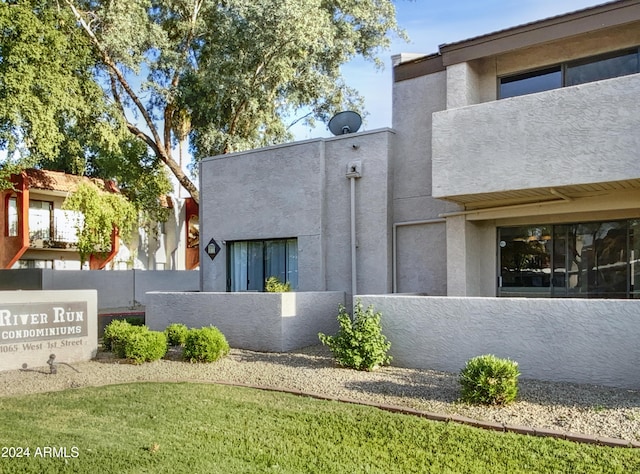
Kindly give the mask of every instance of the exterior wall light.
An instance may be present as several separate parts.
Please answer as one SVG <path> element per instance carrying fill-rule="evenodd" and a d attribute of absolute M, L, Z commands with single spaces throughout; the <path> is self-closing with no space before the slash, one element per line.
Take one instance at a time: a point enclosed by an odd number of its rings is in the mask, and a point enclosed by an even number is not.
<path fill-rule="evenodd" d="M 213 261 L 215 257 L 216 257 L 220 250 L 221 249 L 217 242 L 212 238 L 207 245 L 205 250 L 207 254 Z"/>

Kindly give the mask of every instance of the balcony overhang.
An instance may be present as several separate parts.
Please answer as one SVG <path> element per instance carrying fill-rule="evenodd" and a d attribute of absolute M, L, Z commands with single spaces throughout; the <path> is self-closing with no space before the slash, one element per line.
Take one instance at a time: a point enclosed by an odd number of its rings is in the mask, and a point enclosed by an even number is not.
<path fill-rule="evenodd" d="M 483 193 L 448 196 L 439 198 L 458 204 L 466 210 L 477 210 L 488 209 L 497 207 L 552 203 L 552 202 L 567 203 L 578 200 L 608 196 L 613 193 L 635 191 L 640 191 L 640 178 L 627 180 L 567 185 L 568 186 L 544 187 L 527 189 L 511 190 Z M 634 206 L 638 207 L 637 201 Z"/>
<path fill-rule="evenodd" d="M 640 133 L 640 115 L 635 112 L 635 106 L 640 96 L 640 73 L 626 76 L 538 93 L 437 112 L 433 114 L 432 142 L 432 193 L 434 197 L 455 202 L 468 209 L 527 203 L 572 199 L 638 188 L 640 177 Z"/>

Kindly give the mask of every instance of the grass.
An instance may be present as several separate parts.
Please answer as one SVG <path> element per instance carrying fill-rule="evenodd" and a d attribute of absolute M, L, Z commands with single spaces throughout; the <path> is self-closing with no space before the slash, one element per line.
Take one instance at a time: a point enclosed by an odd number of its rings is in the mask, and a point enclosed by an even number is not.
<path fill-rule="evenodd" d="M 386 412 L 370 407 L 322 401 L 286 394 L 207 384 L 136 383 L 15 397 L 0 398 L 0 447 L 30 447 L 31 456 L 19 459 L 0 457 L 0 472 L 7 473 L 195 473 L 223 472 L 228 473 L 394 473 L 426 472 L 443 473 L 546 473 L 618 473 L 640 472 L 640 451 L 577 444 L 561 440 L 496 433 L 459 425 L 435 422 L 410 416 Z M 66 448 L 68 458 L 35 456 L 36 450 L 45 447 Z"/>

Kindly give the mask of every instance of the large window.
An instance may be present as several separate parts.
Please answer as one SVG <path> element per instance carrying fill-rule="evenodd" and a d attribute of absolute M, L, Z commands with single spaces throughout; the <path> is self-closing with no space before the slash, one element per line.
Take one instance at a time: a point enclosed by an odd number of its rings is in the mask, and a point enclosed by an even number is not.
<path fill-rule="evenodd" d="M 500 271 L 498 294 L 504 296 L 572 297 L 605 298 L 639 298 L 640 294 L 635 284 L 640 275 L 637 260 L 640 255 L 640 220 L 631 220 L 538 226 L 507 227 L 499 229 L 499 255 Z"/>
<path fill-rule="evenodd" d="M 227 242 L 228 277 L 227 286 L 228 291 L 265 291 L 265 279 L 274 276 L 283 282 L 289 282 L 294 290 L 298 285 L 298 263 L 297 238 L 272 240 Z"/>
<path fill-rule="evenodd" d="M 626 50 L 581 59 L 553 66 L 499 78 L 499 91 L 498 95 L 500 99 L 529 94 L 564 87 L 633 74 L 640 72 L 640 59 L 639 48 L 635 48 Z"/>

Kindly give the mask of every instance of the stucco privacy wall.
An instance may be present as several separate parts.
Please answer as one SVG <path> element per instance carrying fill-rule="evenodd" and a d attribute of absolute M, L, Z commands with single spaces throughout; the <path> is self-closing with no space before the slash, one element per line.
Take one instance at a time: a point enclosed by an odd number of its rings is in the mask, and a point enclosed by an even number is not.
<path fill-rule="evenodd" d="M 479 298 L 390 296 L 368 296 L 359 296 L 365 306 L 373 304 L 376 311 L 381 311 L 383 331 L 390 341 L 394 365 L 415 368 L 427 368 L 457 373 L 471 357 L 489 353 L 517 361 L 523 377 L 544 380 L 596 384 L 634 389 L 640 388 L 640 301 L 632 300 Z"/>
<path fill-rule="evenodd" d="M 362 161 L 363 175 L 356 183 L 356 198 L 358 289 L 370 293 L 385 293 L 391 290 L 391 174 L 389 163 L 393 142 L 393 131 L 385 130 L 357 133 L 329 139 L 312 140 L 209 158 L 200 163 L 200 186 L 202 198 L 200 206 L 200 240 L 205 244 L 213 237 L 221 246 L 221 251 L 212 262 L 205 254 L 201 259 L 202 291 L 225 291 L 227 287 L 227 242 L 234 241 L 298 238 L 298 291 L 351 291 L 350 242 L 350 183 L 346 176 L 348 164 L 354 160 Z"/>
<path fill-rule="evenodd" d="M 18 270 L 0 270 L 0 289 L 78 290 L 83 289 L 98 289 L 98 311 L 122 308 L 131 308 L 146 304 L 146 291 L 195 291 L 199 289 L 199 271 L 147 271 L 139 270 L 117 271 L 90 271 L 86 270 L 76 271 L 63 271 L 48 269 L 22 269 Z"/>
<path fill-rule="evenodd" d="M 637 74 L 622 77 L 439 112 L 433 115 L 433 195 L 438 197 L 611 181 L 625 180 L 640 175 L 640 163 L 637 158 L 637 151 L 640 147 L 640 115 L 629 112 L 629 104 L 636 102 L 640 92 L 640 82 Z M 464 139 L 452 139 L 451 130 L 464 133 Z M 615 156 L 615 160 L 604 160 L 610 156 Z M 580 111 L 578 123 L 575 111 Z"/>
<path fill-rule="evenodd" d="M 0 291 L 0 370 L 12 370 L 37 367 L 49 371 L 47 364 L 51 354 L 55 354 L 55 362 L 73 363 L 92 359 L 97 353 L 97 292 L 93 290 L 75 290 L 73 291 Z"/>
<path fill-rule="evenodd" d="M 275 352 L 287 351 L 318 343 L 318 331 L 332 334 L 337 331 L 336 318 L 339 304 L 344 304 L 346 295 L 342 292 L 300 292 L 278 293 L 208 293 L 204 292 L 184 293 L 172 293 L 152 292 L 147 295 L 148 301 L 146 308 L 146 323 L 152 330 L 164 330 L 170 323 L 182 323 L 190 327 L 198 328 L 213 325 L 220 329 L 232 347 L 258 351 Z"/>

